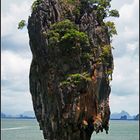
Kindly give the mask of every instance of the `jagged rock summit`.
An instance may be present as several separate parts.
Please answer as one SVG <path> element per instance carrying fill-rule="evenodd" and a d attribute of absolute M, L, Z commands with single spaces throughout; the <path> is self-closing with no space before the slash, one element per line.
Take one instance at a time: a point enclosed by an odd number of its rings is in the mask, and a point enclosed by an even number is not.
<path fill-rule="evenodd" d="M 110 79 L 112 79 L 113 65 L 113 58 L 111 50 L 109 30 L 108 26 L 103 21 L 103 15 L 102 17 L 98 6 L 92 2 L 84 0 L 36 0 L 32 6 L 32 13 L 28 21 L 28 29 L 30 41 L 30 46 L 33 56 L 30 71 L 30 90 L 32 97 L 34 111 L 41 130 L 43 129 L 44 139 L 51 140 L 89 140 L 93 131 L 99 132 L 105 130 L 108 134 L 110 113 L 109 102 L 109 95 L 111 90 L 110 85 Z"/>

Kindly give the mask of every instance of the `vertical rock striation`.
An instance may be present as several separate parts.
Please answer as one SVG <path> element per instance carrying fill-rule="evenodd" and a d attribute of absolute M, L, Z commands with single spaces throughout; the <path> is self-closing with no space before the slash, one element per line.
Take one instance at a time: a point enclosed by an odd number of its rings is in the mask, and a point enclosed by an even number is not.
<path fill-rule="evenodd" d="M 93 131 L 99 132 L 105 130 L 108 134 L 110 113 L 109 104 L 109 96 L 111 89 L 109 84 L 113 69 L 113 58 L 110 43 L 110 38 L 108 33 L 108 29 L 103 22 L 98 19 L 96 7 L 81 0 L 75 0 L 74 2 L 69 0 L 46 0 L 40 1 L 38 0 L 33 6 L 33 10 L 28 22 L 28 29 L 30 41 L 30 46 L 33 56 L 30 71 L 30 90 L 32 97 L 34 111 L 41 130 L 43 129 L 44 139 L 51 140 L 89 140 Z"/>

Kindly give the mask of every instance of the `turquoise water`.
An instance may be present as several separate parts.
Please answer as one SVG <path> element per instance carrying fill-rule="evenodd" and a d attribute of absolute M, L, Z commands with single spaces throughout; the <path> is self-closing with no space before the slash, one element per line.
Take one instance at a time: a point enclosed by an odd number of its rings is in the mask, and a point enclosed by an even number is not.
<path fill-rule="evenodd" d="M 110 121 L 110 127 L 109 134 L 106 134 L 105 132 L 97 134 L 96 135 L 94 131 L 93 135 L 92 140 L 139 140 L 139 121 L 123 121 L 115 120 L 117 121 L 112 120 L 114 121 Z"/>
<path fill-rule="evenodd" d="M 1 122 L 1 140 L 43 140 L 42 132 L 39 129 L 38 124 L 36 121 L 36 120 L 26 120 L 8 119 L 2 119 Z M 91 140 L 139 140 L 139 121 L 110 121 L 110 130 L 108 135 L 106 134 L 105 133 L 105 132 L 97 134 L 93 133 Z"/>

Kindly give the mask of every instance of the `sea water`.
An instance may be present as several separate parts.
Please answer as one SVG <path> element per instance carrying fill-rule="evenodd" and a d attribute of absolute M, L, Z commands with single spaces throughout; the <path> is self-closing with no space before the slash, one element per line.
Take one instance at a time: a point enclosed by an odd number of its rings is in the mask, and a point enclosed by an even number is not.
<path fill-rule="evenodd" d="M 42 130 L 41 132 L 39 129 L 39 127 L 37 121 L 33 119 L 1 119 L 1 140 L 43 140 Z M 112 120 L 111 122 L 110 120 L 110 127 L 109 134 L 106 134 L 105 132 L 97 134 L 94 132 L 92 136 L 91 140 L 139 140 L 139 121 L 123 121 L 115 120 L 117 121 Z"/>

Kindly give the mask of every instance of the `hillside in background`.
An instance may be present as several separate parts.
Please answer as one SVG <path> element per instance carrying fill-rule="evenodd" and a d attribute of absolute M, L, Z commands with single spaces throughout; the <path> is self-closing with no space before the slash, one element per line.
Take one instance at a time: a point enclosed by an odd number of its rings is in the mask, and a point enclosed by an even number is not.
<path fill-rule="evenodd" d="M 124 111 L 119 112 L 121 113 L 113 113 L 110 115 L 110 119 L 115 119 L 119 120 L 117 119 L 128 120 L 135 119 L 136 114 L 135 116 L 131 116 L 128 112 Z"/>

